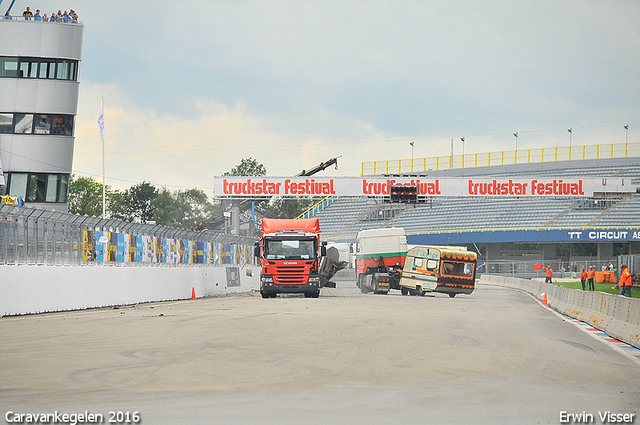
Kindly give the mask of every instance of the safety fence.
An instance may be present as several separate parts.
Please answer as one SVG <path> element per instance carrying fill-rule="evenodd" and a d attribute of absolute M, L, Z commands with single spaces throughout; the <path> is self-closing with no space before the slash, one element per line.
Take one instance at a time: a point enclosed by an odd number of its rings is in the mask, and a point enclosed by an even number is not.
<path fill-rule="evenodd" d="M 208 266 L 244 265 L 253 263 L 253 238 L 186 230 L 151 224 L 126 222 L 122 220 L 83 216 L 47 210 L 0 204 L 0 265 L 61 265 L 72 266 L 106 264 L 136 266 L 162 265 L 167 266 L 197 265 Z"/>
<path fill-rule="evenodd" d="M 546 260 L 543 262 L 539 260 L 530 260 L 526 261 L 520 260 L 478 261 L 478 269 L 480 273 L 485 273 L 507 277 L 514 277 L 526 279 L 540 278 L 544 278 L 546 273 L 544 267 L 550 267 L 553 272 L 553 278 L 570 279 L 580 280 L 580 272 L 583 267 L 586 271 L 591 265 L 599 274 L 603 264 L 609 265 L 611 263 L 616 268 L 620 258 L 608 258 L 592 257 L 590 258 L 579 258 L 574 261 L 560 260 Z"/>
<path fill-rule="evenodd" d="M 547 284 L 539 281 L 495 276 L 484 274 L 478 283 L 498 285 L 522 290 L 538 298 L 555 310 L 563 314 L 585 322 L 615 338 L 634 346 L 640 349 L 640 299 L 608 294 L 604 293 L 570 289 L 551 284 Z"/>

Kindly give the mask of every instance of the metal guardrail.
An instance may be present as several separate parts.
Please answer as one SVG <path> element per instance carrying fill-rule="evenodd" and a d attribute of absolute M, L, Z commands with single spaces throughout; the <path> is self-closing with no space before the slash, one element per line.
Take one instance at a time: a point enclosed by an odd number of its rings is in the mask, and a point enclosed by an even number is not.
<path fill-rule="evenodd" d="M 300 219 L 305 219 L 310 218 L 315 216 L 315 214 L 321 211 L 326 208 L 334 202 L 339 197 L 335 196 L 328 196 L 323 199 L 312 206 L 300 215 L 295 218 Z"/>
<path fill-rule="evenodd" d="M 2 15 L 2 18 L 0 18 L 0 21 L 4 20 L 23 21 L 40 22 L 44 23 L 49 22 L 71 24 L 81 24 L 83 23 L 76 20 L 69 20 L 65 18 L 52 18 L 48 16 L 47 18 L 41 17 L 26 17 L 21 15 L 17 16 L 9 15 Z"/>
<path fill-rule="evenodd" d="M 123 261 L 113 261 L 114 256 L 104 255 L 104 263 L 123 265 L 168 265 L 175 266 L 201 264 L 206 265 L 242 264 L 253 261 L 253 238 L 180 229 L 150 224 L 129 222 L 121 220 L 84 216 L 27 207 L 10 206 L 0 203 L 0 265 L 59 265 L 74 266 L 101 263 L 99 256 L 86 254 L 96 250 L 97 238 L 101 233 L 144 236 L 147 241 L 152 240 L 157 249 L 143 261 L 136 261 L 134 248 L 129 249 L 127 258 Z M 176 247 L 176 243 L 180 246 L 192 247 L 189 253 L 177 252 L 170 263 L 163 247 L 169 246 Z M 107 246 L 111 241 L 103 243 L 105 253 L 116 252 Z M 198 250 L 194 256 L 193 249 Z M 212 253 L 206 257 L 205 253 Z"/>
<path fill-rule="evenodd" d="M 548 162 L 574 160 L 623 158 L 640 156 L 640 141 L 631 143 L 620 143 L 555 147 L 511 150 L 494 152 L 407 159 L 362 162 L 361 175 L 376 175 L 420 172 L 490 166 Z"/>

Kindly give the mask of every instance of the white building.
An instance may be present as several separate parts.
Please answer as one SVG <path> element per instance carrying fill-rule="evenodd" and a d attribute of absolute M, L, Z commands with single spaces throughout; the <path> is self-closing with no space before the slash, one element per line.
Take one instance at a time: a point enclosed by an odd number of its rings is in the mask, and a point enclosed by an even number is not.
<path fill-rule="evenodd" d="M 0 195 L 22 196 L 26 205 L 66 212 L 68 208 L 68 188 L 73 159 L 75 124 L 78 104 L 79 86 L 78 78 L 84 28 L 81 23 L 67 22 L 54 22 L 16 17 L 9 18 L 0 19 L 0 171 L 4 171 L 4 185 L 0 187 Z"/>

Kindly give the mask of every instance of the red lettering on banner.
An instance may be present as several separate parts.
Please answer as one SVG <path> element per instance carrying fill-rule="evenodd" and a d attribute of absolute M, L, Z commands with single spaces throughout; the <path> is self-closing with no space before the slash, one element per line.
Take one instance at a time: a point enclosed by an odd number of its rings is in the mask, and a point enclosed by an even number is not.
<path fill-rule="evenodd" d="M 584 195 L 583 180 L 578 180 L 578 183 L 566 183 L 561 180 L 554 180 L 549 183 L 542 183 L 532 179 L 531 186 L 531 195 L 566 195 L 564 196 L 572 195 Z"/>
<path fill-rule="evenodd" d="M 328 182 L 317 182 L 313 179 L 307 179 L 303 182 L 292 182 L 290 178 L 284 181 L 284 194 L 299 195 L 335 195 L 334 180 L 332 179 Z"/>
<path fill-rule="evenodd" d="M 500 182 L 496 179 L 489 183 L 483 182 L 479 183 L 475 182 L 471 179 L 468 180 L 468 195 L 494 195 L 498 196 L 509 195 L 526 195 L 528 183 L 515 182 L 511 179 L 507 182 Z"/>
<path fill-rule="evenodd" d="M 583 196 L 591 191 L 590 181 L 578 179 L 566 181 L 562 179 L 527 180 L 516 178 L 493 179 L 469 178 L 465 180 L 457 178 L 445 179 L 422 179 L 418 178 L 388 179 L 372 177 L 357 179 L 302 178 L 232 177 L 223 177 L 216 181 L 216 190 L 222 196 L 254 197 L 259 196 L 326 196 L 340 194 L 350 196 L 372 196 L 381 197 L 388 196 L 392 186 L 412 186 L 417 188 L 417 194 L 422 197 L 431 196 L 484 196 L 488 197 L 503 196 L 559 196 L 570 197 Z"/>

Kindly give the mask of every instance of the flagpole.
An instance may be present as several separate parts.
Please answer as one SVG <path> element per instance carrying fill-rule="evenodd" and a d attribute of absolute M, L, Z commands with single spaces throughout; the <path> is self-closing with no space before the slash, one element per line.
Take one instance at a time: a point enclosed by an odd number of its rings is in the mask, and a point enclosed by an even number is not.
<path fill-rule="evenodd" d="M 106 196 L 105 173 L 105 152 L 104 129 L 104 121 L 102 121 L 101 133 L 102 145 L 102 184 L 103 188 L 102 193 L 102 219 L 106 218 Z M 103 110 L 104 98 L 102 95 L 101 100 L 101 107 L 100 112 L 102 120 L 104 119 L 103 114 Z"/>

